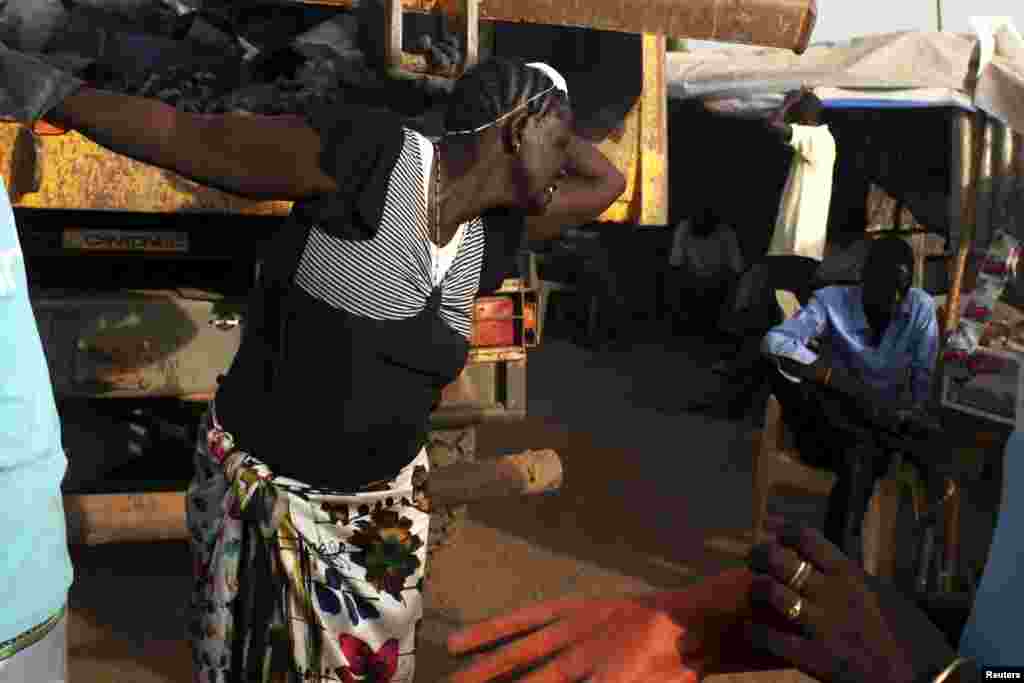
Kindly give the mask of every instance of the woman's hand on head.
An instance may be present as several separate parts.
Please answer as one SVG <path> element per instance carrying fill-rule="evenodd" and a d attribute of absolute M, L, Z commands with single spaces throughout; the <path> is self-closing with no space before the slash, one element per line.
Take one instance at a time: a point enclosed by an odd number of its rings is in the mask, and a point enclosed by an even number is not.
<path fill-rule="evenodd" d="M 555 239 L 566 228 L 579 226 L 595 220 L 626 191 L 626 178 L 596 146 L 574 134 L 569 142 L 566 161 L 561 172 L 554 182 L 554 191 L 542 214 L 528 216 L 527 224 L 531 240 Z"/>

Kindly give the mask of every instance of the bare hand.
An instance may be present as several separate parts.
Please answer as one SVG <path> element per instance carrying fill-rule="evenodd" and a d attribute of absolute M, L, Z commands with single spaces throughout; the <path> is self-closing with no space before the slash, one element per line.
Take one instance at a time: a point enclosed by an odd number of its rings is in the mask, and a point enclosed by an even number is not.
<path fill-rule="evenodd" d="M 773 519 L 772 526 L 780 532 L 777 541 L 753 549 L 750 560 L 751 570 L 756 572 L 751 594 L 754 603 L 774 608 L 779 615 L 785 615 L 801 633 L 785 633 L 764 624 L 752 625 L 749 636 L 753 644 L 782 658 L 801 670 L 825 682 L 862 683 L 884 681 L 909 683 L 937 673 L 953 660 L 953 651 L 942 634 L 917 607 L 898 591 L 868 577 L 859 567 L 813 529 L 800 526 L 787 526 Z M 809 563 L 810 571 L 799 585 L 794 587 L 791 582 L 803 560 Z"/>
<path fill-rule="evenodd" d="M 551 600 L 469 627 L 449 637 L 448 650 L 455 655 L 500 646 L 451 677 L 452 683 L 482 683 L 501 679 L 511 673 L 535 669 L 521 680 L 525 683 L 573 683 L 584 680 L 593 683 L 695 683 L 702 674 L 727 670 L 720 660 L 727 651 L 735 668 L 750 670 L 759 668 L 758 662 L 778 662 L 752 653 L 743 638 L 743 622 L 750 617 L 749 591 L 751 575 L 744 570 L 729 571 L 682 591 L 602 600 Z M 732 647 L 726 647 L 724 635 L 731 632 L 737 638 Z M 744 647 L 749 656 L 741 655 Z"/>
<path fill-rule="evenodd" d="M 574 600 L 545 602 L 469 628 L 449 638 L 449 650 L 456 655 L 495 644 L 508 637 L 520 636 L 519 640 L 504 645 L 494 652 L 481 657 L 451 678 L 452 683 L 479 683 L 496 680 L 511 673 L 535 668 L 553 655 L 558 656 L 521 680 L 531 683 L 565 683 L 589 680 L 595 683 L 625 683 L 656 680 L 668 683 L 697 683 L 697 673 L 684 665 L 680 644 L 687 629 L 665 613 L 638 599 L 623 598 L 606 600 Z M 540 631 L 528 633 L 542 626 Z"/>

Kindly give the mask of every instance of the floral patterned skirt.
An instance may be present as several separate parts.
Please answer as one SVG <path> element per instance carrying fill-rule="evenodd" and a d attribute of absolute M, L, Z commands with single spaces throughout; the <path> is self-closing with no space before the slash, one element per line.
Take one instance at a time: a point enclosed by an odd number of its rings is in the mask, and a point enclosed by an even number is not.
<path fill-rule="evenodd" d="M 187 496 L 187 515 L 194 561 L 194 585 L 190 626 L 197 683 L 327 681 L 389 683 L 413 683 L 415 631 L 422 614 L 422 590 L 429 519 L 422 492 L 416 485 L 430 467 L 424 450 L 392 480 L 372 485 L 357 493 L 318 489 L 274 474 L 251 454 L 238 448 L 232 436 L 218 426 L 212 406 L 204 418 L 196 451 L 196 471 Z"/>

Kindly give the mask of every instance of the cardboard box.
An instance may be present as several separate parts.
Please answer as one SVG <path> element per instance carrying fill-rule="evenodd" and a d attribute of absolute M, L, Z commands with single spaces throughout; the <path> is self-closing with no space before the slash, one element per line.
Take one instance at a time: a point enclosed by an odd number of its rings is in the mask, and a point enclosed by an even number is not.
<path fill-rule="evenodd" d="M 942 379 L 941 402 L 943 406 L 1012 426 L 1016 425 L 1018 416 L 1024 417 L 1021 403 L 1024 393 L 1021 389 L 1024 367 L 1024 355 L 1004 350 L 997 350 L 981 347 L 975 354 L 976 359 L 982 366 L 977 374 L 965 382 L 956 381 L 945 375 Z"/>

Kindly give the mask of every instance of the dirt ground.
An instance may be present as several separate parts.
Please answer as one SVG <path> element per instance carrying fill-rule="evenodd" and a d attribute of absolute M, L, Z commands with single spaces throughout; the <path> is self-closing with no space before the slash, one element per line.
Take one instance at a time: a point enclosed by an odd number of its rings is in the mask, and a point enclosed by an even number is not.
<path fill-rule="evenodd" d="M 558 340 L 547 342 L 530 357 L 529 417 L 525 423 L 482 427 L 477 441 L 480 455 L 533 447 L 556 448 L 566 465 L 565 487 L 555 496 L 477 504 L 453 543 L 434 556 L 428 588 L 428 609 L 418 649 L 418 683 L 441 681 L 459 665 L 443 652 L 446 635 L 459 626 L 536 600 L 567 595 L 605 596 L 622 592 L 683 586 L 699 577 L 743 561 L 751 511 L 751 428 L 682 413 L 680 405 L 715 382 L 707 369 L 716 350 L 705 343 L 689 339 L 643 345 L 628 353 L 592 353 Z M 190 680 L 191 660 L 184 634 L 190 567 L 185 544 L 152 544 L 75 550 L 77 578 L 72 594 L 71 639 L 71 679 L 74 683 L 97 682 L 165 683 Z M 787 514 L 817 521 L 823 513 L 823 500 L 789 500 Z M 720 677 L 720 683 L 762 680 L 802 680 L 798 674 L 775 672 L 756 676 Z"/>

